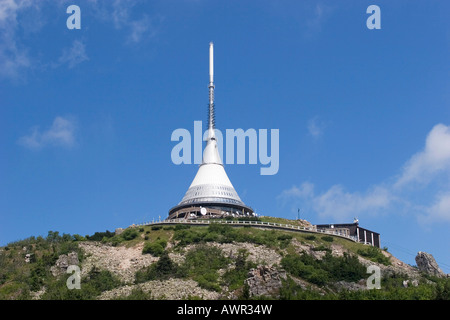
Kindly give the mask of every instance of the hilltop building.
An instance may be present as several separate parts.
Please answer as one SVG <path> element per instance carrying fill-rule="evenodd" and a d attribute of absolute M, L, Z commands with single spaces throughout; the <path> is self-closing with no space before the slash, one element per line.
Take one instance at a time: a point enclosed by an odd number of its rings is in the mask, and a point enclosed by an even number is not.
<path fill-rule="evenodd" d="M 168 219 L 181 218 L 211 217 L 230 216 L 251 216 L 255 215 L 253 209 L 245 205 L 239 197 L 225 171 L 218 149 L 214 130 L 215 126 L 214 83 L 213 43 L 210 43 L 209 52 L 209 73 L 210 79 L 209 83 L 208 136 L 203 154 L 202 162 L 196 175 L 185 195 L 179 204 L 170 209 Z"/>
<path fill-rule="evenodd" d="M 359 222 L 356 218 L 353 223 L 335 224 L 326 224 L 316 225 L 317 231 L 321 231 L 322 230 L 327 231 L 336 232 L 340 234 L 348 236 L 355 237 L 357 241 L 363 243 L 371 245 L 380 248 L 380 234 L 376 232 L 363 228 L 359 226 Z"/>

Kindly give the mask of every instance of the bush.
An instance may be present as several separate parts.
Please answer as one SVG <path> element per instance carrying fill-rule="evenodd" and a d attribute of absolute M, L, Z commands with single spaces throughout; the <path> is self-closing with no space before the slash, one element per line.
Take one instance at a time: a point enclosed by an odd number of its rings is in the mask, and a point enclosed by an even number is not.
<path fill-rule="evenodd" d="M 282 234 L 278 236 L 277 239 L 279 241 L 279 245 L 282 249 L 287 247 L 290 243 L 293 237 L 292 235 L 288 234 Z"/>
<path fill-rule="evenodd" d="M 42 297 L 43 300 L 92 300 L 99 296 L 102 292 L 114 289 L 122 285 L 122 283 L 113 275 L 108 271 L 103 270 L 101 271 L 94 268 L 90 271 L 88 275 L 81 280 L 81 289 L 76 289 L 70 290 L 67 288 L 66 281 L 70 275 L 64 275 L 56 280 L 48 280 L 46 284 L 46 290 Z"/>
<path fill-rule="evenodd" d="M 115 233 L 107 230 L 104 232 L 95 232 L 94 235 L 90 236 L 86 236 L 87 241 L 88 240 L 95 241 L 101 241 L 105 238 L 109 239 L 115 236 Z M 76 238 L 76 239 L 78 242 L 80 238 Z"/>
<path fill-rule="evenodd" d="M 145 292 L 140 288 L 134 288 L 128 296 L 121 296 L 114 299 L 116 300 L 152 300 L 151 292 Z"/>
<path fill-rule="evenodd" d="M 319 245 L 321 246 L 313 247 L 312 250 L 315 251 L 323 251 L 330 252 L 331 254 L 331 249 L 328 248 L 323 245 Z"/>
<path fill-rule="evenodd" d="M 345 252 L 342 257 L 335 257 L 330 254 L 328 251 L 321 261 L 320 267 L 328 272 L 330 279 L 336 281 L 340 281 L 342 280 L 347 281 L 354 282 L 358 281 L 367 277 L 366 267 L 361 264 L 358 259 L 356 255 L 351 255 Z"/>
<path fill-rule="evenodd" d="M 146 243 L 143 249 L 142 253 L 145 254 L 150 254 L 154 256 L 161 256 L 165 249 L 167 245 L 167 241 L 163 240 L 158 240 L 152 243 Z"/>
<path fill-rule="evenodd" d="M 371 246 L 364 250 L 358 249 L 357 253 L 364 257 L 365 257 L 372 261 L 386 265 L 391 265 L 390 259 L 388 257 L 384 256 L 382 252 L 379 248 L 372 246 Z"/>
<path fill-rule="evenodd" d="M 258 217 L 240 217 L 236 219 L 239 221 L 260 221 L 262 220 Z"/>
<path fill-rule="evenodd" d="M 246 279 L 251 268 L 255 268 L 257 263 L 250 262 L 246 260 L 249 254 L 245 249 L 240 249 L 235 260 L 234 267 L 235 268 L 231 268 L 224 273 L 222 277 L 224 283 L 228 286 L 229 290 L 235 290 L 243 286 Z M 242 295 L 245 296 L 245 294 Z"/>
<path fill-rule="evenodd" d="M 136 238 L 139 235 L 137 230 L 132 228 L 127 228 L 121 235 L 121 237 L 125 240 L 132 240 Z"/>
<path fill-rule="evenodd" d="M 289 254 L 282 258 L 281 263 L 284 269 L 292 274 L 292 275 L 300 277 L 312 283 L 319 285 L 323 285 L 330 281 L 340 281 L 342 280 L 355 282 L 366 277 L 366 268 L 358 261 L 357 257 L 344 253 L 344 257 L 334 257 L 328 251 L 322 260 L 317 260 L 307 254 L 297 255 Z"/>
<path fill-rule="evenodd" d="M 152 280 L 163 280 L 168 279 L 172 277 L 178 277 L 179 271 L 178 267 L 170 258 L 166 250 L 160 256 L 159 260 L 155 263 L 151 265 L 143 270 L 138 271 L 135 276 L 135 282 L 138 283 L 144 282 Z"/>
<path fill-rule="evenodd" d="M 333 242 L 334 240 L 335 239 L 331 236 L 322 236 L 321 239 L 327 242 Z"/>
<path fill-rule="evenodd" d="M 175 233 L 173 239 L 179 241 L 179 246 L 183 246 L 203 241 L 203 239 L 205 235 L 205 231 L 196 230 L 190 229 L 182 229 L 180 230 L 175 230 Z"/>
<path fill-rule="evenodd" d="M 280 289 L 280 300 L 313 300 L 328 299 L 322 296 L 319 292 L 308 289 L 304 289 L 291 278 L 289 276 L 286 280 L 282 280 L 282 286 Z"/>
<path fill-rule="evenodd" d="M 218 284 L 218 280 L 219 276 L 217 270 L 226 267 L 229 261 L 223 254 L 222 250 L 216 247 L 204 245 L 200 245 L 190 250 L 186 255 L 185 261 L 181 267 L 182 273 L 192 277 L 196 281 L 197 281 L 200 287 L 210 290 L 220 291 L 220 287 Z"/>
<path fill-rule="evenodd" d="M 190 229 L 191 226 L 187 225 L 177 224 L 174 228 L 175 231 L 180 230 Z"/>

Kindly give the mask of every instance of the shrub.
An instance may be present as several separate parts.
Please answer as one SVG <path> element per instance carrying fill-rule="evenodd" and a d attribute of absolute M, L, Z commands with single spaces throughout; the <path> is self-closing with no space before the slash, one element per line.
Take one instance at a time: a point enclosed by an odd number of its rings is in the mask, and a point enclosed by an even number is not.
<path fill-rule="evenodd" d="M 282 234 L 278 236 L 277 239 L 279 241 L 279 245 L 282 249 L 287 247 L 290 243 L 293 237 L 292 235 L 288 234 Z"/>
<path fill-rule="evenodd" d="M 152 300 L 151 291 L 147 292 L 145 292 L 140 288 L 134 288 L 128 296 L 121 296 L 114 299 L 117 300 Z"/>
<path fill-rule="evenodd" d="M 344 253 L 344 257 L 334 257 L 328 251 L 322 260 L 317 260 L 305 253 L 300 255 L 289 254 L 282 258 L 281 263 L 284 269 L 292 274 L 292 275 L 300 277 L 312 283 L 319 285 L 323 285 L 330 281 L 338 281 L 342 280 L 349 281 L 357 281 L 366 277 L 366 268 L 358 261 L 357 257 Z"/>
<path fill-rule="evenodd" d="M 319 245 L 321 246 L 313 247 L 312 250 L 315 251 L 322 251 L 331 252 L 331 249 L 328 248 L 323 245 Z"/>
<path fill-rule="evenodd" d="M 327 242 L 333 242 L 334 240 L 335 239 L 331 236 L 322 236 L 321 239 Z"/>
<path fill-rule="evenodd" d="M 179 230 L 190 229 L 191 226 L 187 225 L 177 224 L 174 228 L 175 231 Z"/>
<path fill-rule="evenodd" d="M 382 251 L 378 248 L 373 246 L 370 246 L 365 250 L 358 249 L 357 253 L 364 257 L 365 257 L 372 261 L 386 265 L 391 265 L 390 259 L 387 257 L 383 255 Z"/>
<path fill-rule="evenodd" d="M 160 256 L 159 260 L 155 263 L 144 269 L 139 271 L 135 275 L 135 282 L 139 283 L 157 279 L 160 280 L 164 280 L 173 277 L 177 277 L 179 272 L 178 271 L 178 267 L 170 258 L 166 250 Z"/>
<path fill-rule="evenodd" d="M 154 256 L 161 256 L 165 249 L 167 245 L 167 241 L 163 240 L 158 240 L 152 243 L 146 243 L 143 249 L 142 253 L 145 254 L 150 254 Z"/>
<path fill-rule="evenodd" d="M 121 235 L 121 237 L 125 240 L 131 240 L 135 239 L 138 235 L 138 234 L 137 230 L 132 228 L 127 228 Z"/>
<path fill-rule="evenodd" d="M 179 241 L 179 246 L 184 246 L 190 244 L 197 243 L 203 241 L 203 239 L 205 235 L 205 231 L 196 230 L 192 229 L 182 229 L 180 230 L 175 230 L 175 233 L 173 239 Z"/>
<path fill-rule="evenodd" d="M 335 281 L 339 281 L 343 280 L 346 281 L 355 282 L 367 277 L 366 268 L 358 260 L 357 256 L 346 253 L 341 257 L 336 257 L 332 256 L 328 251 L 321 261 L 320 267 L 328 272 L 330 279 Z"/>
<path fill-rule="evenodd" d="M 88 240 L 95 241 L 102 241 L 104 237 L 105 238 L 111 238 L 115 236 L 115 233 L 107 230 L 104 232 L 95 232 L 94 235 L 90 236 L 86 236 L 87 241 Z"/>
<path fill-rule="evenodd" d="M 112 274 L 108 271 L 103 270 L 101 271 L 94 268 L 90 271 L 88 275 L 81 280 L 81 290 L 68 290 L 66 283 L 67 280 L 70 275 L 64 275 L 56 280 L 48 280 L 46 284 L 46 290 L 42 297 L 43 300 L 90 300 L 94 299 L 103 292 L 116 288 L 122 285 L 120 281 Z"/>
<path fill-rule="evenodd" d="M 288 234 L 282 234 L 278 236 L 277 239 L 281 241 L 287 240 L 291 240 L 293 237 L 292 235 Z"/>
<path fill-rule="evenodd" d="M 186 255 L 184 263 L 181 267 L 182 273 L 191 276 L 196 281 L 197 281 L 200 287 L 210 290 L 220 291 L 220 287 L 218 284 L 218 280 L 219 276 L 217 270 L 226 267 L 229 261 L 223 254 L 222 250 L 216 247 L 204 245 L 199 245 L 189 251 Z"/>
<path fill-rule="evenodd" d="M 256 267 L 256 263 L 250 262 L 246 260 L 249 254 L 245 249 L 240 249 L 235 260 L 234 267 L 235 268 L 231 268 L 224 273 L 222 277 L 224 283 L 228 286 L 229 290 L 235 290 L 244 285 L 244 283 L 248 276 L 250 269 Z M 245 294 L 242 295 L 245 296 Z"/>
<path fill-rule="evenodd" d="M 260 221 L 262 220 L 258 217 L 240 217 L 236 219 L 239 221 Z"/>
<path fill-rule="evenodd" d="M 282 280 L 282 286 L 279 293 L 280 295 L 280 300 L 309 300 L 326 299 L 326 297 L 323 297 L 319 292 L 308 289 L 304 289 L 291 278 L 289 276 L 286 280 Z"/>

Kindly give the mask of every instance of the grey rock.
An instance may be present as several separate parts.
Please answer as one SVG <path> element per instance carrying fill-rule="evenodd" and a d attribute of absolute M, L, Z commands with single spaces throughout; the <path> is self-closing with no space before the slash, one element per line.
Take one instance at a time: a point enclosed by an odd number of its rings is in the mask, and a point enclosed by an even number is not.
<path fill-rule="evenodd" d="M 123 233 L 124 229 L 122 228 L 116 228 L 115 231 L 115 235 L 119 235 Z"/>
<path fill-rule="evenodd" d="M 26 263 L 30 263 L 33 257 L 32 258 L 32 254 L 29 253 L 25 255 L 25 261 Z"/>
<path fill-rule="evenodd" d="M 271 267 L 263 265 L 258 265 L 257 268 L 251 269 L 245 282 L 249 288 L 249 292 L 250 296 L 277 296 L 282 285 L 282 280 L 287 278 L 285 270 L 279 270 L 274 267 Z"/>
<path fill-rule="evenodd" d="M 363 279 L 357 282 L 339 281 L 334 284 L 338 291 L 345 290 L 351 291 L 364 290 L 368 290 L 366 280 Z"/>
<path fill-rule="evenodd" d="M 424 252 L 418 252 L 418 253 L 415 259 L 418 269 L 423 272 L 431 275 L 436 276 L 441 278 L 446 277 L 446 275 L 439 267 L 434 258 L 431 254 Z"/>
<path fill-rule="evenodd" d="M 417 287 L 419 284 L 417 280 L 412 280 L 412 281 L 408 279 L 409 280 L 404 280 L 403 283 L 403 287 L 406 288 L 411 287 L 409 286 Z"/>
<path fill-rule="evenodd" d="M 51 267 L 51 271 L 54 277 L 64 274 L 67 270 L 70 265 L 78 265 L 79 263 L 78 255 L 76 252 L 72 252 L 66 255 L 60 255 L 54 266 Z"/>

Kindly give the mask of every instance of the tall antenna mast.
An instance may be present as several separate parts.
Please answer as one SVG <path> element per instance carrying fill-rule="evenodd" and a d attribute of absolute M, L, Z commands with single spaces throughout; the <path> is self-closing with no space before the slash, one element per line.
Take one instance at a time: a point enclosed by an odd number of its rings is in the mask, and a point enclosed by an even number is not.
<path fill-rule="evenodd" d="M 215 119 L 214 100 L 214 87 L 215 89 L 214 82 L 214 53 L 213 44 L 214 43 L 210 42 L 209 53 L 209 87 L 208 85 L 209 91 L 209 99 L 208 120 L 209 136 L 210 138 L 214 138 Z"/>
<path fill-rule="evenodd" d="M 210 216 L 224 217 L 226 215 L 244 215 L 248 216 L 254 214 L 254 210 L 244 204 L 238 195 L 226 173 L 220 155 L 217 141 L 215 135 L 214 78 L 213 43 L 210 41 L 209 52 L 209 84 L 208 127 L 208 136 L 205 148 L 204 147 L 202 162 L 194 179 L 184 197 L 178 205 L 170 209 L 168 219 L 173 219 L 182 217 L 191 219 L 192 215 L 202 218 L 206 213 Z"/>

